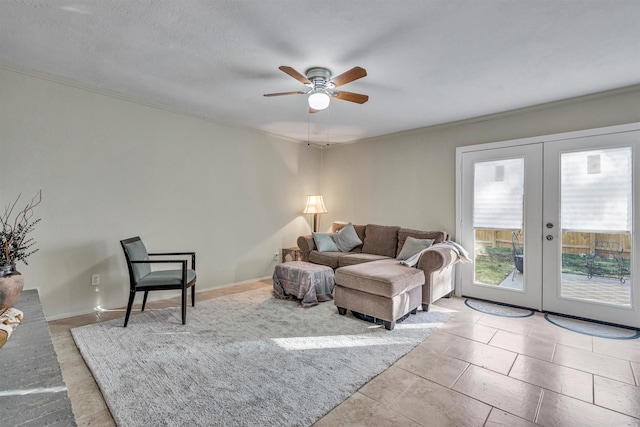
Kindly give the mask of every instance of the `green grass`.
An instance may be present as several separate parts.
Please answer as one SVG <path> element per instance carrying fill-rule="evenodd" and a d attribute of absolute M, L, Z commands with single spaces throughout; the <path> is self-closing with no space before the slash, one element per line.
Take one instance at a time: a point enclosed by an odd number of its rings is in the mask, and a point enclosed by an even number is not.
<path fill-rule="evenodd" d="M 576 254 L 562 254 L 562 260 L 563 264 L 562 271 L 564 273 L 583 275 L 588 275 L 587 258 Z M 597 259 L 595 262 L 595 270 L 594 275 L 601 277 L 618 277 L 619 273 L 619 264 L 614 259 Z M 628 265 L 628 261 L 625 261 L 625 266 Z M 629 274 L 625 272 L 624 275 L 626 276 Z"/>
<path fill-rule="evenodd" d="M 507 248 L 498 248 L 486 247 L 486 254 L 478 254 L 475 261 L 476 281 L 484 284 L 497 285 L 505 279 L 513 272 L 514 268 L 512 253 L 511 249 Z M 578 254 L 562 254 L 562 273 L 581 275 L 588 275 L 587 262 L 587 258 Z M 616 263 L 611 260 L 598 260 L 597 264 L 598 270 L 598 276 L 614 277 L 618 277 L 618 267 Z M 624 273 L 627 278 L 629 273 Z"/>
<path fill-rule="evenodd" d="M 562 272 L 565 273 L 581 275 L 587 275 L 588 271 L 586 264 L 587 264 L 587 258 L 576 254 L 562 254 Z"/>
<path fill-rule="evenodd" d="M 486 255 L 477 255 L 475 265 L 476 273 L 476 281 L 484 284 L 497 285 L 503 281 L 514 269 L 513 259 L 511 250 L 507 248 L 494 248 L 488 247 Z"/>

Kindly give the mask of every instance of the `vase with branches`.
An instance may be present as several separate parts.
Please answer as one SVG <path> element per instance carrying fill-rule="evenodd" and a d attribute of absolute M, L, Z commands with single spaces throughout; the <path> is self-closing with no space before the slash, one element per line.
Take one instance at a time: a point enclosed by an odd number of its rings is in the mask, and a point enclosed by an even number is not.
<path fill-rule="evenodd" d="M 40 221 L 40 219 L 34 219 L 34 208 L 42 202 L 42 192 L 40 190 L 21 210 L 18 204 L 21 195 L 10 205 L 6 206 L 4 212 L 0 217 L 0 275 L 6 275 L 15 272 L 15 265 L 17 261 L 22 261 L 26 266 L 28 264 L 26 259 L 39 250 L 34 247 L 35 243 L 34 239 L 28 236 Z"/>

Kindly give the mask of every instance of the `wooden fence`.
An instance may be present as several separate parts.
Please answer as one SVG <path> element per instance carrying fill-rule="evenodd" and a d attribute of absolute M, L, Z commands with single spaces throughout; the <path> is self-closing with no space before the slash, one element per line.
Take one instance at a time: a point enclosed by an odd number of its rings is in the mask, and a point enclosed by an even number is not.
<path fill-rule="evenodd" d="M 573 232 L 562 232 L 562 252 L 570 254 L 588 254 L 590 246 L 593 241 L 606 241 L 619 242 L 624 249 L 624 254 L 630 254 L 631 245 L 630 238 L 631 234 L 613 234 L 595 233 Z M 483 247 L 497 247 L 512 248 L 512 230 L 498 230 L 476 229 L 476 245 Z M 518 231 L 517 235 L 520 245 L 524 245 L 524 237 L 522 233 Z"/>

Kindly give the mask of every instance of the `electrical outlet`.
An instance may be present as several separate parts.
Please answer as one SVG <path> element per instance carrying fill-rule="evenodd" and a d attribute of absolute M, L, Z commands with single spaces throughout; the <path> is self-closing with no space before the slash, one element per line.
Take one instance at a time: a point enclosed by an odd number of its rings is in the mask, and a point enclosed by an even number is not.
<path fill-rule="evenodd" d="M 274 261 L 278 261 L 279 259 L 279 253 L 277 252 L 275 253 L 274 254 Z"/>
<path fill-rule="evenodd" d="M 93 274 L 91 277 L 91 283 L 93 286 L 97 286 L 100 285 L 100 274 Z"/>

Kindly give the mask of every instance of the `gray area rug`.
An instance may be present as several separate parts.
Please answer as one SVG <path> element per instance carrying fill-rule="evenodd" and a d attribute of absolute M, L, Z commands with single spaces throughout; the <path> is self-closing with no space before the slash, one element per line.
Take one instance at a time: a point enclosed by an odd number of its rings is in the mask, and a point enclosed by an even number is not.
<path fill-rule="evenodd" d="M 187 325 L 181 325 L 179 308 L 148 311 L 132 317 L 127 328 L 123 328 L 121 319 L 75 328 L 71 331 L 77 346 L 94 376 L 117 424 L 121 426 L 174 426 L 178 425 L 235 426 L 307 426 L 312 424 L 421 342 L 447 318 L 443 313 L 418 311 L 389 332 L 380 326 L 354 319 L 351 315 L 339 316 L 332 301 L 307 309 L 302 308 L 299 302 L 274 299 L 270 289 L 266 288 L 199 302 L 188 310 Z"/>

